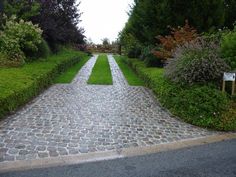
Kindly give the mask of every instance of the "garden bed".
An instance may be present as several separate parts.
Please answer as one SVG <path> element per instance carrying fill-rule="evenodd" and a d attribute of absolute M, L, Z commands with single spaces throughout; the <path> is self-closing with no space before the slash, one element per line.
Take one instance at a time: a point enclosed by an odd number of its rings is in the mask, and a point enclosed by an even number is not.
<path fill-rule="evenodd" d="M 152 89 L 157 96 L 162 105 L 167 108 L 175 115 L 187 122 L 199 126 L 219 130 L 229 131 L 230 130 L 236 130 L 236 115 L 234 110 L 235 106 L 235 100 L 233 99 L 231 100 L 227 95 L 223 93 L 217 88 L 211 84 L 207 85 L 196 85 L 185 87 L 172 83 L 163 77 L 164 69 L 160 68 L 152 67 L 146 67 L 144 62 L 137 59 L 130 59 L 126 58 L 126 62 L 131 66 L 144 81 L 146 85 Z"/>

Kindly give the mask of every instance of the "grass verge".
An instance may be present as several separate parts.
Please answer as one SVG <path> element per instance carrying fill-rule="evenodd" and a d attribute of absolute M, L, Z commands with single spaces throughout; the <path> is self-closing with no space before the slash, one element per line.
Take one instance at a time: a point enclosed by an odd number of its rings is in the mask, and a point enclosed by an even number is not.
<path fill-rule="evenodd" d="M 15 110 L 19 107 L 26 103 L 35 96 L 37 95 L 44 89 L 51 85 L 57 76 L 78 62 L 82 58 L 87 57 L 87 55 L 81 52 L 76 51 L 69 49 L 64 49 L 56 55 L 52 55 L 46 59 L 40 60 L 34 62 L 28 63 L 21 67 L 17 68 L 0 68 L 0 118 L 11 112 Z"/>
<path fill-rule="evenodd" d="M 127 57 L 126 61 L 138 74 L 144 81 L 146 85 L 152 89 L 157 96 L 162 105 L 171 111 L 173 115 L 175 115 L 187 122 L 199 126 L 219 130 L 227 131 L 236 130 L 236 124 L 235 99 L 231 100 L 229 98 L 226 94 L 221 92 L 216 86 L 210 84 L 206 85 L 181 86 L 173 83 L 168 80 L 164 78 L 164 69 L 158 68 L 146 67 L 143 61 L 136 59 L 128 59 Z"/>
<path fill-rule="evenodd" d="M 141 80 L 130 66 L 126 63 L 125 62 L 125 57 L 123 56 L 114 56 L 115 59 L 122 72 L 126 79 L 129 85 L 134 86 L 144 86 L 144 84 L 143 80 Z"/>
<path fill-rule="evenodd" d="M 87 83 L 89 84 L 104 85 L 111 85 L 113 84 L 111 70 L 110 71 L 110 66 L 108 60 L 107 55 L 103 54 L 104 55 L 99 55 L 97 60 L 92 70 L 92 72 Z"/>
<path fill-rule="evenodd" d="M 66 84 L 67 83 L 71 83 L 72 81 L 76 75 L 84 65 L 89 59 L 89 56 L 88 56 L 81 58 L 79 62 L 70 68 L 60 75 L 55 79 L 54 83 L 62 83 Z"/>

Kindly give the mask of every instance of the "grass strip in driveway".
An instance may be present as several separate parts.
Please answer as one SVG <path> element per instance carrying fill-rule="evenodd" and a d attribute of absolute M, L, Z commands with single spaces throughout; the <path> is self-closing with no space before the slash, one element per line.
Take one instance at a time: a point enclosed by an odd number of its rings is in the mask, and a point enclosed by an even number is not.
<path fill-rule="evenodd" d="M 114 57 L 118 65 L 126 79 L 129 85 L 134 86 L 144 86 L 144 81 L 141 80 L 130 66 L 129 67 L 127 63 L 125 63 L 124 58 L 123 56 L 117 56 L 119 55 L 115 56 Z"/>
<path fill-rule="evenodd" d="M 89 59 L 89 56 L 85 56 L 81 57 L 80 61 L 76 64 L 63 73 L 58 77 L 56 78 L 54 82 L 57 83 L 71 83 L 71 82 L 74 78 L 76 75 L 84 65 Z"/>
<path fill-rule="evenodd" d="M 89 84 L 104 85 L 111 85 L 113 84 L 111 70 L 110 71 L 110 66 L 108 60 L 107 55 L 103 54 L 101 55 L 99 55 L 97 60 L 92 70 L 92 72 L 89 79 L 87 83 Z"/>

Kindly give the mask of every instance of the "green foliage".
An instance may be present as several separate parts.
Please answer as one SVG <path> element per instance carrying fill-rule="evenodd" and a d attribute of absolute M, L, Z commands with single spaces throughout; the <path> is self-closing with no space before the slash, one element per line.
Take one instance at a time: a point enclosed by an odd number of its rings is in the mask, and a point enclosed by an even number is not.
<path fill-rule="evenodd" d="M 236 15 L 235 11 L 236 7 L 236 1 L 234 0 L 225 0 L 225 26 L 231 28 L 229 29 L 233 29 L 234 27 L 234 25 L 233 25 L 236 21 Z"/>
<path fill-rule="evenodd" d="M 3 28 L 3 30 L 0 34 L 1 38 L 0 39 L 0 52 L 6 55 L 5 62 L 1 62 L 1 65 L 11 66 L 15 66 L 22 65 L 26 59 L 26 57 L 30 57 L 34 53 L 38 51 L 38 47 L 42 41 L 42 37 L 41 36 L 42 32 L 38 26 L 34 25 L 30 22 L 26 22 L 22 20 L 21 19 L 18 23 L 13 15 L 13 17 L 12 17 L 8 19 L 7 20 Z"/>
<path fill-rule="evenodd" d="M 92 72 L 89 78 L 88 83 L 89 84 L 106 85 L 111 85 L 113 84 L 111 72 L 110 67 L 108 60 L 107 55 L 103 54 L 105 55 L 99 55 L 95 64 L 92 70 Z"/>
<path fill-rule="evenodd" d="M 83 28 L 79 28 L 78 24 L 81 22 L 80 18 L 81 14 L 78 8 L 80 2 L 77 3 L 76 0 L 58 0 L 60 1 L 52 0 L 46 0 L 48 1 L 42 0 L 0 0 L 1 5 L 0 10 L 0 31 L 5 22 L 1 19 L 2 15 L 6 13 L 7 17 L 16 16 L 17 20 L 32 21 L 33 24 L 38 24 L 43 31 L 43 35 L 44 39 L 48 42 L 51 48 L 55 52 L 58 44 L 68 44 L 73 43 L 80 44 L 84 44 L 85 35 L 83 35 L 84 31 Z"/>
<path fill-rule="evenodd" d="M 231 66 L 231 69 L 235 69 L 236 67 L 236 26 L 234 30 L 224 34 L 222 38 L 221 45 L 221 49 L 222 55 L 227 63 Z"/>
<path fill-rule="evenodd" d="M 42 32 L 42 30 L 36 25 L 34 25 L 30 22 L 26 22 L 22 20 L 21 19 L 18 23 L 15 18 L 16 17 L 11 17 L 6 23 L 3 31 L 4 35 L 12 39 L 13 40 L 17 41 L 19 45 L 21 50 L 23 51 L 26 56 L 26 57 L 31 55 L 32 53 L 37 51 L 38 50 L 37 46 L 42 42 L 42 36 L 41 38 Z"/>
<path fill-rule="evenodd" d="M 138 41 L 134 38 L 134 36 L 128 33 L 124 32 L 120 34 L 121 42 L 122 40 L 121 44 L 123 52 L 123 53 L 131 58 L 135 58 L 139 56 L 141 53 L 141 46 Z"/>
<path fill-rule="evenodd" d="M 75 64 L 84 56 L 79 52 L 67 49 L 65 49 L 56 55 L 50 56 L 47 60 L 37 61 L 25 64 L 23 67 L 17 68 L 1 68 L 0 71 L 0 118 L 9 113 L 15 110 L 20 106 L 21 106 L 38 94 L 43 90 L 49 86 L 59 74 Z"/>
<path fill-rule="evenodd" d="M 115 56 L 115 59 L 121 70 L 127 81 L 129 85 L 134 86 L 143 86 L 144 84 L 144 83 L 137 75 L 133 70 L 126 62 L 126 57 L 122 56 Z"/>
<path fill-rule="evenodd" d="M 187 43 L 177 48 L 174 54 L 174 58 L 170 60 L 170 61 L 166 68 L 165 72 L 165 76 L 172 81 L 179 84 L 183 84 L 192 85 L 196 83 L 204 84 L 210 82 L 219 83 L 222 79 L 223 72 L 228 71 L 229 67 L 222 58 L 220 58 L 218 45 L 213 42 L 210 42 L 200 38 L 198 40 Z"/>
<path fill-rule="evenodd" d="M 57 50 L 57 45 L 71 44 L 75 43 L 76 44 L 84 44 L 85 42 L 84 29 L 80 27 L 79 28 L 81 13 L 79 7 L 80 2 L 75 0 L 49 0 L 45 1 L 46 0 L 42 1 L 38 1 L 40 4 L 40 14 L 32 19 L 33 24 L 39 24 L 39 25 L 43 31 L 43 36 L 44 38 L 48 43 L 52 50 L 56 52 Z"/>
<path fill-rule="evenodd" d="M 155 45 L 157 35 L 165 35 L 169 33 L 168 25 L 174 28 L 179 26 L 183 26 L 186 20 L 188 20 L 190 25 L 197 29 L 199 33 L 213 30 L 218 29 L 224 26 L 225 16 L 225 5 L 224 0 L 207 0 L 203 1 L 189 0 L 191 1 L 183 0 L 136 0 L 129 13 L 129 19 L 125 27 L 121 33 L 121 42 L 125 43 L 125 40 L 122 39 L 122 36 L 130 34 L 137 40 L 140 45 L 144 46 L 151 45 Z"/>
<path fill-rule="evenodd" d="M 20 50 L 20 46 L 17 40 L 13 39 L 10 37 L 5 35 L 4 33 L 0 32 L 0 52 L 2 56 L 0 62 L 0 66 L 19 66 L 23 65 L 25 61 L 25 57 L 24 53 Z"/>
<path fill-rule="evenodd" d="M 163 63 L 161 59 L 154 55 L 155 48 L 151 46 L 146 46 L 148 47 L 144 47 L 142 51 L 142 53 L 140 57 L 143 61 L 144 60 L 147 67 L 163 67 Z"/>
<path fill-rule="evenodd" d="M 27 21 L 31 20 L 31 18 L 39 14 L 40 9 L 40 5 L 39 3 L 35 1 L 19 0 L 3 0 L 4 2 L 4 13 L 9 17 L 13 16 L 11 15 L 16 15 L 18 19 L 22 19 Z"/>
<path fill-rule="evenodd" d="M 30 54 L 31 55 L 30 58 L 37 58 L 35 59 L 40 58 L 46 58 L 50 56 L 51 52 L 51 51 L 47 43 L 43 38 L 41 42 L 41 43 L 37 45 L 38 50 L 37 51 Z"/>
<path fill-rule="evenodd" d="M 128 61 L 130 64 L 143 79 L 145 82 L 156 94 L 163 106 L 169 109 L 173 114 L 190 123 L 196 125 L 204 127 L 216 129 L 221 130 L 236 130 L 236 119 L 235 114 L 230 114 L 226 116 L 225 113 L 227 113 L 229 109 L 230 102 L 227 96 L 219 90 L 213 85 L 200 85 L 184 86 L 176 84 L 164 78 L 164 69 L 154 68 L 147 68 L 143 62 L 136 59 L 129 59 Z"/>

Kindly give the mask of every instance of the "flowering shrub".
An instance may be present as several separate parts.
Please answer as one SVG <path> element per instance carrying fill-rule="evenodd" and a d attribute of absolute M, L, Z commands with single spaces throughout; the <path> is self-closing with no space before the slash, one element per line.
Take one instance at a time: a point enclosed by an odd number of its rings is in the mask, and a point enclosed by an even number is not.
<path fill-rule="evenodd" d="M 42 30 L 36 25 L 34 25 L 30 22 L 26 22 L 22 20 L 21 19 L 18 23 L 15 18 L 16 17 L 12 17 L 8 19 L 7 19 L 6 23 L 3 28 L 3 30 L 0 34 L 0 53 L 1 53 L 7 57 L 4 57 L 5 61 L 4 63 L 2 58 L 1 61 L 1 65 L 6 64 L 3 65 L 18 65 L 23 64 L 26 57 L 31 56 L 36 52 L 38 51 L 38 47 L 42 42 Z"/>
<path fill-rule="evenodd" d="M 211 82 L 220 81 L 222 76 L 223 72 L 228 71 L 230 68 L 222 58 L 220 58 L 219 47 L 216 43 L 208 41 L 202 38 L 196 40 L 185 44 L 177 48 L 173 55 L 173 59 L 171 59 L 165 70 L 165 76 L 169 79 L 177 83 L 184 84 L 192 85 L 194 83 L 204 83 Z"/>
<path fill-rule="evenodd" d="M 0 66 L 18 66 L 23 64 L 25 59 L 25 57 L 24 53 L 20 50 L 20 46 L 17 40 L 10 38 L 2 33 L 0 33 L 0 51 L 1 55 L 0 60 Z"/>
<path fill-rule="evenodd" d="M 171 35 L 165 36 L 159 36 L 157 37 L 159 40 L 161 44 L 161 48 L 157 51 L 155 51 L 153 52 L 156 57 L 157 55 L 157 58 L 160 58 L 165 61 L 166 60 L 172 57 L 173 51 L 178 45 L 181 45 L 187 42 L 189 42 L 197 38 L 198 36 L 197 31 L 189 25 L 187 21 L 184 27 L 172 28 Z"/>
<path fill-rule="evenodd" d="M 15 17 L 11 17 L 6 23 L 4 27 L 4 34 L 9 37 L 7 38 L 13 39 L 17 41 L 20 47 L 20 49 L 25 53 L 26 57 L 27 55 L 37 51 L 38 50 L 37 45 L 39 45 L 42 41 L 42 36 L 41 38 L 42 32 L 42 31 L 37 25 L 33 25 L 32 22 L 26 22 L 22 20 L 21 19 L 18 23 L 15 19 Z"/>

